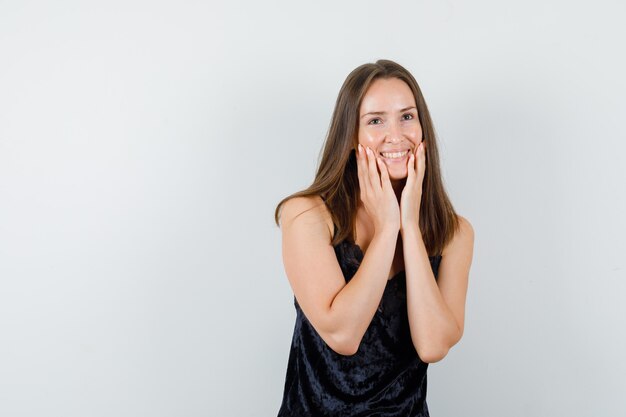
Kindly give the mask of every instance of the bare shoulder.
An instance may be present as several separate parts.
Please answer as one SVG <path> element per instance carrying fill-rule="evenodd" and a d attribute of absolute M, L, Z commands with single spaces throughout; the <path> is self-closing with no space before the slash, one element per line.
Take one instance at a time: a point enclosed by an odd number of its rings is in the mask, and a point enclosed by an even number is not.
<path fill-rule="evenodd" d="M 456 214 L 459 221 L 459 227 L 455 232 L 453 239 L 445 246 L 442 252 L 442 257 L 446 256 L 453 252 L 455 253 L 462 252 L 472 252 L 474 240 L 474 229 L 470 221 L 466 217 Z"/>
<path fill-rule="evenodd" d="M 465 238 L 469 238 L 473 239 L 474 235 L 474 229 L 472 225 L 469 220 L 465 217 L 460 215 L 456 215 L 459 220 L 460 226 L 459 234 L 465 237 Z"/>
<path fill-rule="evenodd" d="M 331 215 L 326 205 L 320 196 L 309 196 L 305 197 L 296 197 L 286 201 L 283 205 L 281 213 L 281 227 L 283 230 L 292 226 L 296 220 L 301 219 L 298 221 L 308 227 L 312 227 L 322 233 L 321 225 L 326 225 L 326 229 L 329 234 L 329 240 L 331 240 L 334 229 Z"/>

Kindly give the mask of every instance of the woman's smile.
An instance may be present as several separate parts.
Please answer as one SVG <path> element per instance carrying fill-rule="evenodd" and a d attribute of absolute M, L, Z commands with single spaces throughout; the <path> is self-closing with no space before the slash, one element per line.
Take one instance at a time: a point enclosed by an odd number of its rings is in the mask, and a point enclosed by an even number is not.
<path fill-rule="evenodd" d="M 402 152 L 395 152 L 391 153 L 383 152 L 379 153 L 384 161 L 389 164 L 398 164 L 402 162 L 406 165 L 406 162 L 409 155 L 410 150 L 406 150 Z"/>

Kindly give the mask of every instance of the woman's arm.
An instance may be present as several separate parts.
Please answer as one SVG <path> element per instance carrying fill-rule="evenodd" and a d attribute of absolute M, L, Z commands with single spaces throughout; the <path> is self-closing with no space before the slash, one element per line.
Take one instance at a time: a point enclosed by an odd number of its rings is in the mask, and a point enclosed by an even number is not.
<path fill-rule="evenodd" d="M 402 230 L 403 248 L 407 285 L 407 308 L 412 340 L 420 358 L 425 362 L 436 362 L 444 358 L 451 347 L 461 339 L 464 326 L 464 314 L 469 272 L 473 254 L 474 231 L 468 220 L 459 216 L 460 228 L 442 255 L 436 282 L 418 225 L 411 225 Z"/>
<path fill-rule="evenodd" d="M 314 199 L 298 197 L 288 201 L 284 204 L 282 212 L 282 243 L 284 268 L 295 296 L 306 317 L 329 347 L 339 354 L 350 355 L 356 353 L 362 339 L 378 307 L 386 286 L 388 274 L 394 257 L 398 234 L 398 229 L 383 229 L 374 236 L 357 271 L 347 285 L 333 247 L 330 243 L 332 236 L 328 225 L 330 220 L 320 197 Z"/>

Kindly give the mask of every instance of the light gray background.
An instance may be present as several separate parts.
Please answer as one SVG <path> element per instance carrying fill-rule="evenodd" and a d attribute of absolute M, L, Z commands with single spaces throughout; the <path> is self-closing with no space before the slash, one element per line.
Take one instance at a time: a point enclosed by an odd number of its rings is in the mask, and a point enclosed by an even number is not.
<path fill-rule="evenodd" d="M 422 87 L 438 132 L 445 184 L 457 210 L 472 222 L 476 235 L 463 338 L 443 360 L 429 367 L 428 402 L 432 416 L 622 416 L 626 414 L 625 256 L 625 115 L 624 3 L 619 1 L 482 1 L 182 2 L 126 1 L 96 2 L 0 1 L 0 416 L 273 416 L 280 405 L 295 314 L 293 298 L 282 264 L 280 231 L 273 223 L 274 207 L 282 197 L 310 185 L 338 91 L 347 74 L 360 64 L 382 58 L 394 59 L 412 72 Z"/>

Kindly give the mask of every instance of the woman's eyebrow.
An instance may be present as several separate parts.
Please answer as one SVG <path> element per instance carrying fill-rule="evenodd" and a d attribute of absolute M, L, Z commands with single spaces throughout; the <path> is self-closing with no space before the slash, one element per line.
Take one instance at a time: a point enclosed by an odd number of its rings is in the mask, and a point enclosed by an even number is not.
<path fill-rule="evenodd" d="M 366 113 L 360 117 L 362 118 L 368 115 L 383 115 L 387 113 L 383 111 L 379 111 L 377 112 L 370 112 Z M 410 106 L 399 110 L 399 112 L 403 112 L 412 109 L 416 109 L 416 107 L 414 106 Z"/>

